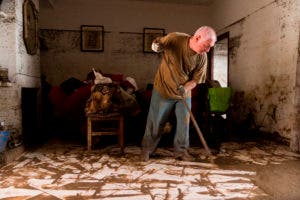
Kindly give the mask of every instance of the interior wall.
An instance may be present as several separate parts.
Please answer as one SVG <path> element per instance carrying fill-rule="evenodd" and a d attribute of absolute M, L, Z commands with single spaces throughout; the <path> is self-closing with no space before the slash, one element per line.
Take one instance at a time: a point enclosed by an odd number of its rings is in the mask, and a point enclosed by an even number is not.
<path fill-rule="evenodd" d="M 8 69 L 8 77 L 11 83 L 11 86 L 5 87 L 0 87 L 0 120 L 5 122 L 6 128 L 16 137 L 22 134 L 22 129 L 21 90 L 22 87 L 40 87 L 40 73 L 39 54 L 32 56 L 27 54 L 23 39 L 23 9 L 22 7 L 24 0 L 2 0 L 0 9 L 1 9 L 0 25 L 1 29 L 0 34 L 0 66 L 4 68 Z M 38 11 L 39 5 L 39 0 L 35 0 L 33 1 Z"/>
<path fill-rule="evenodd" d="M 214 0 L 210 7 L 210 13 L 214 13 L 215 14 L 211 14 L 211 17 L 213 25 L 217 31 L 220 31 L 225 28 L 233 24 L 256 11 L 264 7 L 273 2 L 275 1 L 273 0 L 253 0 L 249 1 L 239 0 L 228 0 L 224 1 L 220 0 Z"/>
<path fill-rule="evenodd" d="M 142 53 L 142 33 L 143 27 L 165 28 L 166 32 L 181 31 L 192 33 L 199 25 L 208 24 L 215 28 L 219 34 L 230 31 L 229 52 L 230 56 L 229 81 L 235 92 L 244 94 L 238 103 L 237 117 L 236 121 L 246 120 L 250 117 L 254 127 L 267 132 L 279 134 L 287 139 L 291 138 L 295 116 L 295 90 L 299 27 L 298 23 L 299 3 L 293 0 L 254 0 L 250 1 L 236 0 L 215 0 L 211 7 L 199 6 L 190 6 L 178 4 L 168 4 L 113 0 L 108 2 L 92 0 L 85 1 L 81 0 L 72 1 L 68 0 L 63 1 L 53 0 L 49 3 L 41 2 L 41 61 L 42 71 L 47 77 L 47 81 L 56 86 L 71 76 L 83 80 L 89 70 L 93 67 L 101 69 L 104 73 L 120 73 L 135 78 L 140 88 L 152 82 L 159 60 L 158 55 Z M 80 26 L 84 25 L 103 25 L 105 29 L 104 53 L 80 52 Z"/>
<path fill-rule="evenodd" d="M 295 120 L 294 109 L 296 70 L 299 26 L 298 25 L 298 16 L 299 8 L 297 1 L 289 0 L 258 0 L 250 1 L 228 0 L 226 1 L 216 0 L 210 9 L 219 14 L 214 17 L 214 24 L 219 34 L 229 31 L 230 33 L 229 55 L 230 53 L 229 81 L 235 92 L 241 92 L 245 95 L 239 103 L 238 120 L 243 120 L 248 117 L 252 118 L 252 125 L 264 131 L 273 133 L 277 132 L 284 137 L 290 139 L 293 126 L 293 121 Z"/>
<path fill-rule="evenodd" d="M 293 151 L 300 152 L 300 110 L 300 34 L 299 32 L 298 49 L 297 67 L 296 72 L 296 84 L 295 91 L 296 89 L 295 100 L 295 117 L 293 129 L 292 133 L 291 144 L 291 148 Z M 300 30 L 300 18 L 298 15 L 298 24 Z M 298 5 L 299 6 L 300 8 L 300 5 Z"/>
<path fill-rule="evenodd" d="M 207 7 L 203 6 L 177 4 L 173 4 L 120 0 L 105 1 L 91 0 L 63 0 L 65 1 L 52 0 L 52 4 L 46 1 L 41 2 L 41 14 L 40 18 L 41 38 L 41 61 L 42 73 L 47 76 L 47 81 L 53 85 L 58 85 L 67 78 L 74 77 L 84 81 L 87 73 L 94 67 L 100 69 L 105 73 L 113 73 L 122 74 L 134 78 L 140 88 L 145 88 L 147 83 L 152 83 L 160 58 L 155 54 L 147 54 L 143 53 L 142 37 L 143 27 L 165 28 L 166 32 L 179 31 L 192 34 L 198 27 L 205 24 L 209 24 L 210 19 L 207 13 Z M 80 47 L 80 25 L 103 25 L 105 30 L 104 52 L 81 52 Z"/>
<path fill-rule="evenodd" d="M 40 53 L 39 49 L 35 55 L 31 55 L 27 53 L 23 38 L 23 12 L 22 12 L 24 0 L 16 0 L 16 32 L 15 36 L 16 40 L 16 74 L 14 78 L 12 74 L 12 81 L 16 82 L 18 86 L 25 87 L 31 87 L 40 88 L 41 83 L 40 80 L 41 73 L 40 66 Z M 38 13 L 39 11 L 39 0 L 32 0 L 37 10 Z"/>
<path fill-rule="evenodd" d="M 0 24 L 1 28 L 0 35 L 0 66 L 9 69 L 9 76 L 16 73 L 16 67 L 15 69 L 16 63 L 16 47 L 15 49 L 16 44 L 15 29 L 16 24 L 15 9 L 15 1 L 6 0 L 2 0 L 2 2 L 0 6 L 0 13 L 1 11 L 0 20 Z"/>

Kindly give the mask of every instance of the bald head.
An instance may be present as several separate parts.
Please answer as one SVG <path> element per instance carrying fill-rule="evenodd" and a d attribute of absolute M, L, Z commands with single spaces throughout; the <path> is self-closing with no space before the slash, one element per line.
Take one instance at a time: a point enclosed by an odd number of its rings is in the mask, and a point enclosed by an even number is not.
<path fill-rule="evenodd" d="M 210 39 L 214 42 L 216 42 L 217 38 L 217 36 L 213 28 L 212 28 L 208 26 L 204 26 L 200 27 L 195 33 L 194 36 L 200 35 L 204 40 L 206 40 Z"/>
<path fill-rule="evenodd" d="M 211 47 L 213 47 L 217 39 L 217 36 L 213 28 L 212 28 L 208 26 L 203 26 L 199 28 L 191 38 L 190 41 L 190 48 L 199 54 L 209 51 Z"/>

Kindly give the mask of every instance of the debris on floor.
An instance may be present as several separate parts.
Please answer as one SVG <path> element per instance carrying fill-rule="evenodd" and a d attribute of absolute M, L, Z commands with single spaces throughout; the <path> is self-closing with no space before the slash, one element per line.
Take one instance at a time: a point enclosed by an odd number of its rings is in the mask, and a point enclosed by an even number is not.
<path fill-rule="evenodd" d="M 260 144 L 254 142 L 242 143 L 229 142 L 222 144 L 220 151 L 214 154 L 215 165 L 211 164 L 205 157 L 205 149 L 192 147 L 189 152 L 196 157 L 196 162 L 177 161 L 172 157 L 172 148 L 158 148 L 154 156 L 147 162 L 140 162 L 140 148 L 135 146 L 129 146 L 125 148 L 125 153 L 121 154 L 118 146 L 112 146 L 87 152 L 85 146 L 70 144 L 48 144 L 34 151 L 25 153 L 16 161 L 5 166 L 0 169 L 0 198 L 11 199 L 90 199 L 128 200 L 145 199 L 178 199 L 182 200 L 201 199 L 211 200 L 230 199 L 273 199 L 271 194 L 266 192 L 256 184 L 257 170 L 264 166 L 279 165 L 288 161 L 300 161 L 300 155 L 289 151 L 288 147 L 272 143 Z"/>

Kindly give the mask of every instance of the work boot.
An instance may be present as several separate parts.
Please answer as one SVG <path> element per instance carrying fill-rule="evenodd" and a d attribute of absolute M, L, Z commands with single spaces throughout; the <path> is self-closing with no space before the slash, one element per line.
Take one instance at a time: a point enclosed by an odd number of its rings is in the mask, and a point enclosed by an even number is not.
<path fill-rule="evenodd" d="M 175 155 L 175 159 L 183 161 L 190 161 L 191 162 L 195 160 L 195 158 L 186 151 L 182 151 L 184 152 L 177 154 L 179 155 Z"/>
<path fill-rule="evenodd" d="M 142 162 L 146 162 L 149 161 L 149 152 L 144 150 L 142 150 L 141 153 L 140 158 Z"/>

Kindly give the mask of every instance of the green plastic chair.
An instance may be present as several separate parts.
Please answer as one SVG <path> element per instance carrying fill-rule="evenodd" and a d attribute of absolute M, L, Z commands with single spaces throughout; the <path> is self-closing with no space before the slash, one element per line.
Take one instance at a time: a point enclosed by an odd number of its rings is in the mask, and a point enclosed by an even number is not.
<path fill-rule="evenodd" d="M 218 87 L 216 88 L 209 88 L 208 91 L 208 96 L 209 102 L 210 112 L 220 114 L 226 113 L 230 105 L 230 102 L 232 94 L 232 89 L 229 87 Z"/>

